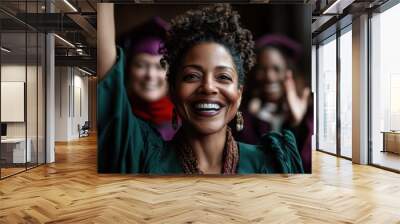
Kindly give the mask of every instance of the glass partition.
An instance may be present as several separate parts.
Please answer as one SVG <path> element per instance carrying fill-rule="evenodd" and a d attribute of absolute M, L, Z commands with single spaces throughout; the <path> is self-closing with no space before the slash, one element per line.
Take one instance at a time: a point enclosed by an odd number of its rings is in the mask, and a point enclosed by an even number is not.
<path fill-rule="evenodd" d="M 2 32 L 1 37 L 2 54 L 1 59 L 1 121 L 3 128 L 1 144 L 1 153 L 2 163 L 1 170 L 2 178 L 26 170 L 26 162 L 30 162 L 31 155 L 30 146 L 30 142 L 27 142 L 26 108 L 27 70 L 27 52 L 26 43 L 27 39 L 26 32 L 14 32 L 6 33 Z"/>
<path fill-rule="evenodd" d="M 11 175 L 18 173 L 45 163 L 45 70 L 44 68 L 46 55 L 45 50 L 45 35 L 35 28 L 17 19 L 11 14 L 5 14 L 0 11 L 0 42 L 1 50 L 0 65 L 1 97 L 0 101 L 1 121 L 1 129 L 2 137 L 0 147 L 0 178 L 4 178 Z M 12 2 L 2 2 L 0 6 L 7 6 L 12 7 L 17 6 L 17 16 L 23 16 L 27 13 L 38 13 L 44 10 L 41 8 L 45 1 L 19 1 L 18 3 Z"/>

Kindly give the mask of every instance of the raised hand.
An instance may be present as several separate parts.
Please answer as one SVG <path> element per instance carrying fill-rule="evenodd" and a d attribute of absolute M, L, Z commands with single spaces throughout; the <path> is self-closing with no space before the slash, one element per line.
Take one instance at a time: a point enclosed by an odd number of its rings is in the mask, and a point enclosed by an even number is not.
<path fill-rule="evenodd" d="M 114 3 L 102 3 L 97 5 L 97 31 L 98 35 L 97 42 L 97 73 L 99 80 L 103 79 L 106 74 L 112 67 L 115 63 L 117 58 L 117 51 L 115 41 L 115 35 L 114 12 Z"/>
<path fill-rule="evenodd" d="M 284 85 L 286 96 L 285 98 L 288 106 L 290 123 L 293 127 L 299 125 L 306 113 L 307 112 L 308 102 L 310 94 L 310 88 L 306 87 L 302 92 L 300 96 L 298 96 L 296 88 L 296 85 L 293 78 L 293 72 L 290 70 L 288 70 L 284 81 Z"/>

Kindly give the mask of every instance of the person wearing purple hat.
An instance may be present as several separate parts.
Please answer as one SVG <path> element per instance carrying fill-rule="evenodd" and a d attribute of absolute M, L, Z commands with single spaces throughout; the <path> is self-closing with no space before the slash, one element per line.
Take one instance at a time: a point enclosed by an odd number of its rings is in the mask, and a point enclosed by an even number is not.
<path fill-rule="evenodd" d="M 244 130 L 240 132 L 235 132 L 235 137 L 239 140 L 249 144 L 257 144 L 261 139 L 263 134 L 272 131 L 279 131 L 283 129 L 289 129 L 295 134 L 297 145 L 302 157 L 304 170 L 307 174 L 311 172 L 311 138 L 313 131 L 313 124 L 312 107 L 309 100 L 310 92 L 310 88 L 306 87 L 298 95 L 298 88 L 293 78 L 294 69 L 294 65 L 300 57 L 302 50 L 300 45 L 286 36 L 280 35 L 265 35 L 257 40 L 255 45 L 256 49 L 256 64 L 248 78 L 242 108 L 244 120 Z"/>
<path fill-rule="evenodd" d="M 168 96 L 168 87 L 166 79 L 166 67 L 161 65 L 160 60 L 162 56 L 160 50 L 163 46 L 169 24 L 157 16 L 135 27 L 128 33 L 124 35 L 117 41 L 124 51 L 127 57 L 127 61 L 125 70 L 127 74 L 126 79 L 126 87 L 131 105 L 135 105 L 132 109 L 133 113 L 140 118 L 151 123 L 157 130 L 165 140 L 170 140 L 174 136 L 175 132 L 171 124 L 173 105 Z M 102 45 L 98 47 L 100 58 L 98 58 L 99 64 L 99 74 L 105 73 L 104 69 L 106 65 L 116 61 L 117 56 L 115 52 L 117 48 L 115 41 L 113 7 L 111 7 L 103 23 L 109 29 L 98 38 L 104 38 Z"/>

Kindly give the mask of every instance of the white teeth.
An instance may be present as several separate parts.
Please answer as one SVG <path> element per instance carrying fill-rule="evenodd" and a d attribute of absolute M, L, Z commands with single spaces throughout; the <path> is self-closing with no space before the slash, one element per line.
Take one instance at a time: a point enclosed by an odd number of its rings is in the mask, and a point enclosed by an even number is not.
<path fill-rule="evenodd" d="M 220 107 L 218 104 L 212 103 L 197 103 L 199 104 L 195 104 L 195 108 L 200 109 L 213 109 L 217 110 L 221 108 Z"/>
<path fill-rule="evenodd" d="M 268 91 L 277 91 L 281 89 L 281 86 L 279 84 L 275 83 L 271 84 L 267 84 L 266 87 L 266 88 L 270 90 Z"/>
<path fill-rule="evenodd" d="M 145 90 L 154 90 L 158 88 L 158 86 L 156 85 L 144 85 L 143 88 Z"/>

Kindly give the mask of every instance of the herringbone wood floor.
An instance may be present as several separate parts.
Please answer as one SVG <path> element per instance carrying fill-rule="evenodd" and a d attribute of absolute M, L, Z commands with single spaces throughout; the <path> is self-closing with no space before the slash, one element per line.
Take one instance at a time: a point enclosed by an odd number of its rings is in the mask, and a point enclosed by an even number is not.
<path fill-rule="evenodd" d="M 281 175 L 265 176 L 215 177 L 150 177 L 111 175 L 97 175 L 96 170 L 96 142 L 92 136 L 75 142 L 56 144 L 56 163 L 40 167 L 4 180 L 0 181 L 0 223 L 173 223 L 349 223 L 400 223 L 400 175 L 368 166 L 352 165 L 351 162 L 318 152 L 313 153 L 313 175 L 299 175 L 286 177 Z"/>

